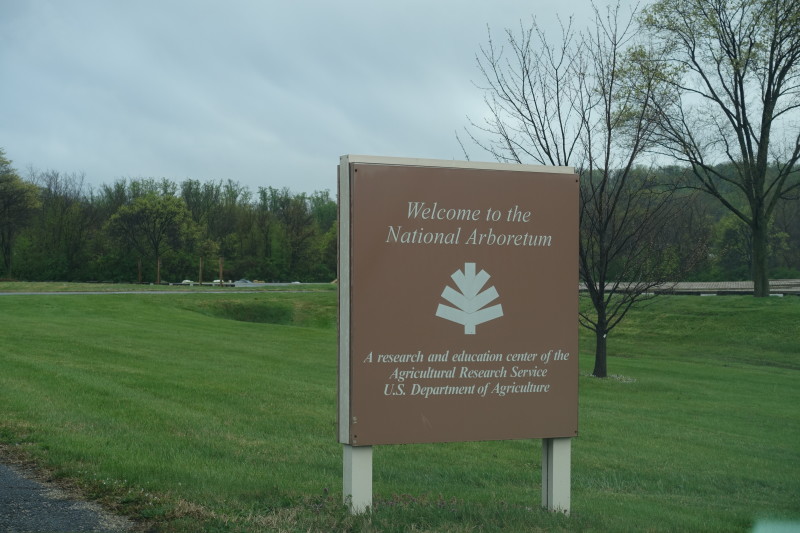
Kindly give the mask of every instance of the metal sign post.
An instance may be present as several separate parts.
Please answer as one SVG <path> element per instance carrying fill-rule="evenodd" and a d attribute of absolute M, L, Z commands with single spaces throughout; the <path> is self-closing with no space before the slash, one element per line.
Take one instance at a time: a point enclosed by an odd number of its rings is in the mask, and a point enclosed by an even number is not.
<path fill-rule="evenodd" d="M 343 448 L 343 470 L 344 474 L 343 487 L 344 502 L 348 505 L 352 514 L 362 514 L 372 507 L 372 446 L 356 447 L 345 444 Z"/>
<path fill-rule="evenodd" d="M 548 438 L 542 440 L 542 507 L 552 511 L 562 512 L 568 515 L 570 511 L 571 475 L 571 438 Z"/>

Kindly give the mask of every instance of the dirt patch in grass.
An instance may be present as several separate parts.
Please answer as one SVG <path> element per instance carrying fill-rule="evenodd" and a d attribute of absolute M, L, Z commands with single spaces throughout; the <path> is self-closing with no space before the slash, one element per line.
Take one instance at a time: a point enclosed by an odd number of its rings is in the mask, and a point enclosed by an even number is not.
<path fill-rule="evenodd" d="M 214 300 L 204 300 L 196 305 L 191 305 L 191 309 L 212 317 L 243 322 L 286 325 L 321 328 L 331 328 L 335 326 L 336 314 L 335 298 L 324 298 L 331 301 L 328 305 L 322 305 L 317 299 L 309 295 L 312 301 L 302 298 L 287 299 L 262 297 L 250 298 L 229 298 Z"/>
<path fill-rule="evenodd" d="M 201 305 L 195 306 L 197 311 L 212 317 L 245 322 L 290 325 L 294 322 L 293 306 L 285 302 L 262 300 L 223 299 L 215 301 L 204 301 Z"/>

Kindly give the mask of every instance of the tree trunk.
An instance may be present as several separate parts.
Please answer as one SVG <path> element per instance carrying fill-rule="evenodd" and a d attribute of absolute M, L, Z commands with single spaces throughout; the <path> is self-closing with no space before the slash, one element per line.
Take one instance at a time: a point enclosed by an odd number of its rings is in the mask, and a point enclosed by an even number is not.
<path fill-rule="evenodd" d="M 596 339 L 595 362 L 594 369 L 592 375 L 596 377 L 603 378 L 607 377 L 607 335 L 605 332 L 605 328 L 599 328 L 595 331 Z"/>
<path fill-rule="evenodd" d="M 770 292 L 767 259 L 768 261 L 767 240 L 767 232 L 766 223 L 757 219 L 755 223 L 751 226 L 752 234 L 752 277 L 754 284 L 754 297 L 768 297 Z"/>
<path fill-rule="evenodd" d="M 12 249 L 11 245 L 4 242 L 3 245 L 3 253 L 4 269 L 6 273 L 8 279 L 12 279 Z"/>
<path fill-rule="evenodd" d="M 160 274 L 161 266 L 161 257 L 157 257 L 156 274 L 156 284 L 160 286 L 161 280 Z"/>
<path fill-rule="evenodd" d="M 199 260 L 199 268 L 198 283 L 202 285 L 203 279 L 203 257 L 201 256 Z"/>

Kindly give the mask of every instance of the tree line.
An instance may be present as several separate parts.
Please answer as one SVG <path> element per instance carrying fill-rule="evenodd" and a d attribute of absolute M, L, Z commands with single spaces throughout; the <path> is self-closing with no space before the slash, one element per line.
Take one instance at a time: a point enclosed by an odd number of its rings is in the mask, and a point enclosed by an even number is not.
<path fill-rule="evenodd" d="M 21 178 L 0 148 L 0 253 L 2 272 L 6 278 L 36 281 L 180 282 L 185 279 L 206 282 L 216 279 L 283 281 L 330 282 L 336 278 L 336 234 L 337 204 L 328 191 L 295 194 L 286 188 L 260 187 L 254 192 L 234 180 L 202 181 L 187 179 L 180 182 L 151 178 L 121 179 L 95 188 L 88 185 L 83 174 L 30 170 Z"/>
<path fill-rule="evenodd" d="M 233 180 L 206 181 L 141 178 L 115 181 L 95 188 L 88 185 L 83 174 L 29 169 L 23 178 L 0 148 L 0 259 L 4 278 L 37 281 L 179 282 L 185 279 L 207 282 L 218 278 L 221 260 L 224 279 L 326 282 L 336 279 L 336 250 L 337 202 L 328 191 L 296 194 L 285 188 L 260 187 L 255 192 Z M 750 235 L 746 225 L 707 195 L 685 191 L 670 197 L 671 223 L 655 228 L 662 253 L 657 260 L 672 278 L 701 281 L 751 279 Z M 800 278 L 800 211 L 790 201 L 778 205 L 768 227 L 769 270 L 772 278 Z M 654 199 L 688 171 L 687 167 L 665 166 L 656 170 L 634 167 L 627 185 L 628 193 L 646 188 L 651 194 L 637 198 L 636 209 L 640 218 L 648 212 L 645 198 Z M 634 280 L 620 260 L 610 265 L 609 279 Z M 735 171 L 722 165 L 716 170 L 723 174 Z"/>

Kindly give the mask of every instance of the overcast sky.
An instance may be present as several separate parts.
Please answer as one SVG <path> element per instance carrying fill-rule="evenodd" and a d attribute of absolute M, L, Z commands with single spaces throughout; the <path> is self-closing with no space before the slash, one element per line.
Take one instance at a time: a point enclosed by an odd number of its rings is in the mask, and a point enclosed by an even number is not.
<path fill-rule="evenodd" d="M 166 177 L 176 181 L 234 179 L 255 191 L 259 186 L 289 187 L 294 193 L 336 189 L 335 170 L 340 155 L 351 154 L 450 159 L 464 159 L 454 133 L 467 125 L 466 115 L 478 119 L 484 111 L 481 93 L 472 83 L 480 80 L 474 57 L 487 39 L 487 23 L 496 34 L 535 16 L 544 25 L 573 14 L 587 18 L 589 1 L 459 0 L 334 1 L 208 0 L 0 0 L 0 146 L 23 177 L 29 168 L 83 173 L 93 186 L 123 178 Z M 487 160 L 486 155 L 470 150 L 472 160 Z"/>

